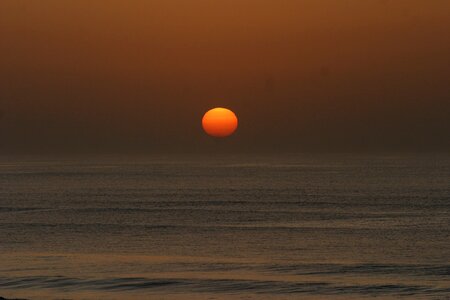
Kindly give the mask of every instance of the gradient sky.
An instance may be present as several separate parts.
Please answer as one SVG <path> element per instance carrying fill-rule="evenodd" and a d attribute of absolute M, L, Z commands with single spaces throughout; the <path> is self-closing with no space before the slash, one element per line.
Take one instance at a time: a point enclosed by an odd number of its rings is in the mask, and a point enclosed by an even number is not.
<path fill-rule="evenodd" d="M 309 151 L 424 150 L 450 151 L 450 0 L 162 0 L 158 1 L 72 0 L 0 0 L 0 153 L 31 152 L 160 152 L 198 152 L 222 150 L 236 152 L 274 151 Z M 230 107 L 239 116 L 240 127 L 233 137 L 218 141 L 205 135 L 201 128 L 201 118 L 204 112 L 215 106 Z"/>

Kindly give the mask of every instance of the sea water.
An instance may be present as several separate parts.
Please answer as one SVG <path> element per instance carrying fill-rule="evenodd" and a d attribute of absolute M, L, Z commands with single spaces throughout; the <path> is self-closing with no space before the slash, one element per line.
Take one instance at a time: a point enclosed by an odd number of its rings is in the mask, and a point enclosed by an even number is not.
<path fill-rule="evenodd" d="M 402 296 L 417 299 L 450 299 L 450 155 L 293 155 L 221 155 L 210 157 L 155 156 L 151 157 L 93 157 L 73 158 L 1 157 L 0 162 L 0 296 L 10 298 L 45 299 L 353 299 L 376 297 L 380 299 L 396 299 Z"/>

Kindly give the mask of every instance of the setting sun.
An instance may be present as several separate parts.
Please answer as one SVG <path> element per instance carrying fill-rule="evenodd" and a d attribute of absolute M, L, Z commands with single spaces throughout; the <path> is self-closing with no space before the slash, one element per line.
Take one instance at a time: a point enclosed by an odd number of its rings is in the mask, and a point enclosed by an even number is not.
<path fill-rule="evenodd" d="M 238 124 L 238 120 L 234 112 L 228 109 L 219 107 L 210 110 L 206 112 L 202 119 L 202 126 L 206 133 L 212 136 L 217 137 L 225 137 L 230 135 L 234 133 L 237 128 Z"/>
<path fill-rule="evenodd" d="M 231 300 L 366 299 L 450 299 L 450 0 L 136 0 L 116 1 L 0 0 L 0 300 L 42 300 L 46 299 L 101 300 L 198 300 Z"/>

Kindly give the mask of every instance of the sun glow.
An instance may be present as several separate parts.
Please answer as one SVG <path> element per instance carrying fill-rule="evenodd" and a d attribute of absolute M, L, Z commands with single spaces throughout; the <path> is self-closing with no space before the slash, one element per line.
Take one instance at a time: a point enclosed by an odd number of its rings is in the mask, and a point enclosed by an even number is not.
<path fill-rule="evenodd" d="M 225 137 L 230 135 L 234 133 L 237 128 L 238 124 L 238 120 L 234 112 L 228 109 L 219 107 L 210 110 L 206 112 L 202 119 L 202 125 L 205 132 L 211 136 L 218 137 Z"/>

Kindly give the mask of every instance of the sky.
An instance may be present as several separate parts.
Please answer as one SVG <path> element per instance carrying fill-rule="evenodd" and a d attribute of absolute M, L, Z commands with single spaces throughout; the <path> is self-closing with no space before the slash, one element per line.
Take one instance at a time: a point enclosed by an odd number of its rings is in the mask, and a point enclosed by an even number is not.
<path fill-rule="evenodd" d="M 45 153 L 88 152 L 103 153 L 126 152 L 134 153 L 209 152 L 213 151 L 252 152 L 419 151 L 450 151 L 450 0 L 163 0 L 157 1 L 119 0 L 1 0 L 0 5 L 0 153 Z M 209 109 L 217 106 L 231 108 L 239 117 L 239 128 L 233 136 L 221 140 L 208 137 L 201 129 L 201 116 Z"/>

